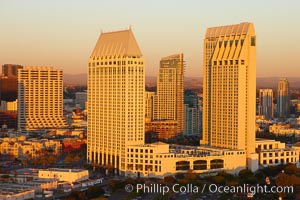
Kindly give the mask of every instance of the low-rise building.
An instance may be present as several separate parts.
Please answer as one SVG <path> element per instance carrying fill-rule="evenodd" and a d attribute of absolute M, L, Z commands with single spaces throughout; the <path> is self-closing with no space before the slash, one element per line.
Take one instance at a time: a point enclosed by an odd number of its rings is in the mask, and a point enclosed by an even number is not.
<path fill-rule="evenodd" d="M 40 139 L 34 139 L 26 140 L 26 137 L 22 136 L 20 137 L 8 138 L 1 138 L 0 141 L 0 153 L 3 154 L 8 154 L 13 156 L 17 158 L 31 157 L 35 157 L 40 154 L 38 153 L 42 150 L 50 150 L 54 152 L 56 154 L 60 154 L 62 149 L 62 147 L 61 142 L 57 140 Z"/>
<path fill-rule="evenodd" d="M 256 150 L 257 154 L 258 152 L 259 158 L 259 165 L 263 167 L 269 166 L 272 165 L 277 165 L 282 164 L 295 163 L 299 162 L 299 150 L 295 148 L 288 147 L 283 143 L 279 141 L 272 140 L 259 138 L 256 138 L 256 144 L 255 142 Z"/>
<path fill-rule="evenodd" d="M 299 135 L 300 137 L 300 129 L 298 128 L 291 128 L 289 124 L 285 125 L 278 124 L 274 124 L 269 126 L 269 132 L 277 135 Z"/>
<path fill-rule="evenodd" d="M 18 185 L 16 186 L 13 184 L 1 184 L 0 187 L 0 200 L 8 200 L 6 199 L 15 200 L 21 200 L 30 199 L 34 199 L 35 195 L 35 191 L 32 189 L 24 189 L 24 187 L 19 187 L 22 185 Z"/>
<path fill-rule="evenodd" d="M 87 180 L 89 177 L 89 175 L 88 170 L 78 169 L 69 169 L 55 168 L 52 168 L 44 170 L 39 170 L 38 175 L 39 178 L 54 178 L 60 181 L 66 181 L 70 183 Z"/>
<path fill-rule="evenodd" d="M 208 147 L 172 145 L 160 142 L 146 145 L 136 145 L 128 146 L 127 151 L 127 169 L 126 176 L 139 176 L 160 177 L 178 173 L 188 172 L 188 170 L 192 170 L 198 173 L 213 172 L 225 170 L 236 175 L 240 170 L 245 168 L 246 164 L 246 158 L 245 151 L 241 150 L 233 150 Z M 232 162 L 233 159 L 236 162 Z"/>

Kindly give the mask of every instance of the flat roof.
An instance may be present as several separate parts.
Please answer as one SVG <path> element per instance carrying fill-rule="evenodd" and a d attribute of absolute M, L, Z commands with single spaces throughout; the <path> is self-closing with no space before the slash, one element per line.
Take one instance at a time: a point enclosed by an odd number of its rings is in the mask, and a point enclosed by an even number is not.
<path fill-rule="evenodd" d="M 88 171 L 84 169 L 72 169 L 58 168 L 51 168 L 47 169 L 42 169 L 38 171 L 49 171 L 64 172 L 77 172 Z"/>

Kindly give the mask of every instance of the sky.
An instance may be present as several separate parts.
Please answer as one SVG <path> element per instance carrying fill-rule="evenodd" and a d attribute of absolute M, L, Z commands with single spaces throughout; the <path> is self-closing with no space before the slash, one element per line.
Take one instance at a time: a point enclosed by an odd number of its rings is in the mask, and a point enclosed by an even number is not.
<path fill-rule="evenodd" d="M 87 62 L 101 32 L 124 30 L 131 27 L 146 61 L 146 76 L 156 76 L 160 59 L 173 54 L 184 53 L 186 64 L 185 76 L 194 77 L 203 76 L 203 39 L 207 28 L 211 27 L 250 22 L 254 23 L 257 39 L 257 77 L 283 76 L 290 77 L 300 77 L 300 0 L 294 0 L 285 1 L 279 0 L 211 0 L 207 1 L 199 0 L 77 0 L 0 0 L 0 64 L 20 64 L 26 66 L 51 66 L 60 69 L 69 74 L 87 73 Z"/>

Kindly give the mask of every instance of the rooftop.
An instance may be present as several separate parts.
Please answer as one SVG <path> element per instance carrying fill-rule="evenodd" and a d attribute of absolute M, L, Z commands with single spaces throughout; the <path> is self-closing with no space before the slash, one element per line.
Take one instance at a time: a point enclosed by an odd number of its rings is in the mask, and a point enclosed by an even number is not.
<path fill-rule="evenodd" d="M 247 34 L 247 33 L 250 28 L 251 25 L 253 30 L 254 29 L 252 23 L 245 22 L 243 23 L 237 24 L 224 26 L 214 27 L 208 28 L 206 32 L 205 38 L 213 38 L 223 36 L 228 36 L 240 34 Z"/>
<path fill-rule="evenodd" d="M 101 33 L 101 34 L 92 53 L 90 58 L 100 57 L 105 56 L 142 56 L 141 50 L 140 49 L 133 34 L 131 29 L 127 30 L 113 32 Z"/>

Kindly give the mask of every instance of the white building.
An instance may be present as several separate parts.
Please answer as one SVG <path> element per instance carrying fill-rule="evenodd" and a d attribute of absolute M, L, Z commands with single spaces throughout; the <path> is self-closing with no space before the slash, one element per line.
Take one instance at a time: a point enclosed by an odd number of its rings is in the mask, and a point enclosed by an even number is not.
<path fill-rule="evenodd" d="M 133 145 L 127 147 L 127 169 L 126 176 L 138 176 L 161 177 L 179 173 L 183 173 L 192 170 L 197 173 L 213 172 L 225 170 L 233 174 L 237 174 L 240 170 L 245 168 L 246 164 L 246 155 L 244 151 L 216 148 L 188 146 L 183 146 L 177 145 L 173 146 L 160 142 L 143 145 Z"/>
<path fill-rule="evenodd" d="M 260 166 L 264 167 L 272 165 L 286 164 L 291 163 L 295 163 L 299 162 L 299 150 L 295 148 L 287 147 L 286 147 L 285 143 L 282 143 L 278 141 L 259 138 L 257 138 L 255 144 L 256 150 L 259 155 L 259 162 Z"/>
<path fill-rule="evenodd" d="M 97 163 L 103 165 L 110 165 L 117 169 L 122 173 L 126 171 L 126 147 L 129 145 L 140 145 L 144 143 L 144 109 L 145 71 L 144 59 L 131 29 L 127 30 L 114 32 L 101 33 L 97 43 L 89 59 L 88 68 L 88 121 L 87 144 L 87 160 L 91 163 Z"/>
<path fill-rule="evenodd" d="M 70 183 L 87 180 L 89 177 L 89 175 L 88 170 L 76 169 L 71 169 L 53 168 L 49 168 L 51 169 L 39 170 L 38 174 L 38 178 L 54 178 L 60 181 L 66 181 Z"/>

